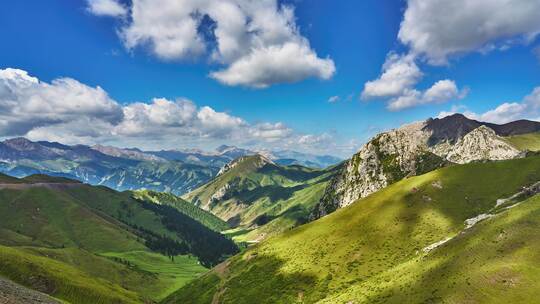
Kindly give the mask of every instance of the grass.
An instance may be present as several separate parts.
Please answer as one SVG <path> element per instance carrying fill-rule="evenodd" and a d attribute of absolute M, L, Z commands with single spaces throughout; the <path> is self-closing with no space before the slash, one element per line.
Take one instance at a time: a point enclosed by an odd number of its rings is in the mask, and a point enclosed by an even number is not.
<path fill-rule="evenodd" d="M 531 199 L 526 203 L 474 228 L 427 255 L 422 250 L 426 246 L 455 235 L 464 229 L 464 220 L 493 209 L 497 199 L 507 197 L 540 179 L 540 156 L 508 161 L 467 164 L 440 169 L 420 176 L 405 179 L 328 216 L 271 238 L 230 259 L 225 270 L 218 268 L 189 284 L 167 299 L 166 303 L 179 303 L 190 294 L 192 303 L 211 303 L 208 296 L 192 297 L 198 294 L 208 294 L 209 282 L 219 278 L 219 283 L 212 286 L 214 300 L 224 303 L 347 303 L 351 301 L 358 303 L 493 303 L 505 303 L 535 299 L 540 291 L 536 283 L 540 261 L 538 236 L 540 232 L 538 197 Z"/>
<path fill-rule="evenodd" d="M 136 201 L 131 198 L 131 192 L 121 193 L 102 187 L 94 187 L 81 184 L 66 186 L 63 179 L 35 175 L 27 179 L 16 179 L 0 176 L 0 182 L 19 185 L 0 189 L 0 275 L 25 286 L 51 295 L 66 302 L 76 303 L 148 303 L 160 300 L 206 270 L 195 257 L 177 256 L 172 260 L 164 256 L 149 251 L 142 236 L 130 225 L 134 224 L 158 235 L 165 235 L 180 240 L 180 235 L 167 229 L 161 220 L 161 215 L 144 208 Z M 44 187 L 34 183 L 53 183 Z"/>
<path fill-rule="evenodd" d="M 506 140 L 508 141 L 519 150 L 540 151 L 540 133 L 529 133 L 527 134 L 518 135 L 507 137 L 506 136 Z"/>
<path fill-rule="evenodd" d="M 56 260 L 46 255 L 57 254 L 79 261 L 89 257 L 84 257 L 85 253 L 76 249 L 68 252 L 65 248 L 49 251 L 32 250 L 32 248 L 15 248 L 0 246 L 0 274 L 5 277 L 23 285 L 71 303 L 91 304 L 112 303 L 141 303 L 145 300 L 133 290 L 129 290 L 120 285 L 124 281 L 136 279 L 142 287 L 146 282 L 151 284 L 154 279 L 149 276 L 134 278 L 135 274 L 122 271 L 125 276 L 121 281 L 112 282 L 103 278 L 103 276 L 109 276 L 124 267 L 108 262 L 104 259 L 100 260 L 92 259 L 92 266 L 104 271 L 98 276 L 84 272 L 80 268 L 65 262 Z M 100 267 L 102 263 L 106 263 L 106 267 Z"/>
<path fill-rule="evenodd" d="M 156 275 L 159 282 L 148 294 L 151 298 L 159 300 L 164 298 L 190 281 L 207 271 L 207 268 L 201 266 L 196 258 L 189 256 L 177 256 L 171 259 L 162 255 L 145 251 L 134 251 L 119 253 L 115 252 L 102 254 L 102 256 L 112 258 L 116 261 L 120 261 L 123 263 L 127 263 L 140 270 Z"/>
<path fill-rule="evenodd" d="M 319 170 L 307 168 L 300 166 L 283 166 L 267 163 L 262 166 L 263 160 L 258 156 L 249 156 L 241 159 L 233 168 L 222 174 L 206 185 L 188 194 L 184 198 L 194 203 L 209 209 L 213 213 L 230 224 L 234 228 L 223 232 L 238 242 L 249 242 L 258 241 L 270 236 L 283 232 L 306 222 L 311 211 L 315 205 L 319 201 L 330 178 L 336 171 L 336 167 L 325 170 Z M 225 196 L 220 201 L 212 201 L 211 197 L 226 185 L 230 187 Z"/>

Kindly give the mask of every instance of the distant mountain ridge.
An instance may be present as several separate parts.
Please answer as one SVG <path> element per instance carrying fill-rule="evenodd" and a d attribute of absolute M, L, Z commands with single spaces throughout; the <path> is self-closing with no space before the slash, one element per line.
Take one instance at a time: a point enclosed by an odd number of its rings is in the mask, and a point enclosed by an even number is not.
<path fill-rule="evenodd" d="M 129 190 L 147 189 L 161 192 L 169 192 L 179 195 L 186 193 L 209 181 L 226 165 L 239 157 L 257 154 L 258 152 L 233 146 L 220 146 L 215 151 L 207 152 L 193 149 L 179 150 L 145 151 L 135 148 L 122 148 L 100 145 L 89 146 L 83 145 L 65 145 L 60 143 L 43 141 L 35 142 L 20 137 L 6 140 L 0 143 L 0 172 L 17 177 L 22 177 L 34 174 L 43 174 L 67 177 L 96 185 L 103 185 L 120 191 Z M 279 156 L 285 153 L 294 154 L 299 159 L 289 160 L 285 164 L 307 164 L 311 167 L 324 167 L 333 162 L 338 163 L 340 159 L 329 156 L 317 156 L 289 151 L 285 152 L 281 151 L 271 156 L 279 163 Z M 312 162 L 319 157 L 321 162 Z"/>
<path fill-rule="evenodd" d="M 505 136 L 525 134 L 540 131 L 540 122 L 522 120 L 500 125 L 472 120 L 459 113 L 442 118 L 430 119 L 425 121 L 409 124 L 399 128 L 379 134 L 369 141 L 347 162 L 343 169 L 332 181 L 314 212 L 313 218 L 318 218 L 350 204 L 406 177 L 419 175 L 450 164 L 461 164 L 477 161 L 505 160 L 523 156 L 523 152 L 509 141 Z"/>

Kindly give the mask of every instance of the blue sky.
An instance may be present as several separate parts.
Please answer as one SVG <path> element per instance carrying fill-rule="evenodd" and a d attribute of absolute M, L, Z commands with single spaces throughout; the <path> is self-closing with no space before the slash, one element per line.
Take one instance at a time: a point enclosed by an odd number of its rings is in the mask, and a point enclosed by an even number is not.
<path fill-rule="evenodd" d="M 458 111 L 478 119 L 502 122 L 518 118 L 536 119 L 536 107 L 531 105 L 536 86 L 540 86 L 540 40 L 533 34 L 540 31 L 538 0 L 514 1 L 515 23 L 482 13 L 501 9 L 502 1 L 458 1 L 473 13 L 467 15 L 461 7 L 444 7 L 444 1 L 434 0 L 423 10 L 415 7 L 415 0 L 405 1 L 385 0 L 343 1 L 305 0 L 281 2 L 266 0 L 267 7 L 243 8 L 246 14 L 273 14 L 286 19 L 285 7 L 293 8 L 294 31 L 272 42 L 262 41 L 262 48 L 291 42 L 303 47 L 307 44 L 306 62 L 298 62 L 299 68 L 313 63 L 313 68 L 299 72 L 295 65 L 298 58 L 287 58 L 281 67 L 247 64 L 248 72 L 266 69 L 275 75 L 264 82 L 264 89 L 250 79 L 242 79 L 240 84 L 230 83 L 232 76 L 222 80 L 210 77 L 213 72 L 227 70 L 252 55 L 248 52 L 227 58 L 226 50 L 219 50 L 220 60 L 212 59 L 213 38 L 204 37 L 206 50 L 198 54 L 184 54 L 176 49 L 156 50 L 152 43 L 164 37 L 151 36 L 134 12 L 131 1 L 97 0 L 68 0 L 46 1 L 19 0 L 6 2 L 0 12 L 0 69 L 18 69 L 48 85 L 28 91 L 18 84 L 19 96 L 4 97 L 0 86 L 0 104 L 7 100 L 22 103 L 25 99 L 39 98 L 51 112 L 44 120 L 42 112 L 4 123 L 22 127 L 16 128 L 1 125 L 3 137 L 23 135 L 35 139 L 63 140 L 72 143 L 108 143 L 118 145 L 136 145 L 145 148 L 210 148 L 225 143 L 266 148 L 287 148 L 346 156 L 354 152 L 361 143 L 376 133 L 405 123 Z M 144 130 L 133 121 L 123 122 L 130 115 L 143 115 L 136 111 L 146 111 L 144 122 L 157 122 L 150 115 L 154 98 L 163 98 L 172 103 L 182 98 L 180 109 L 173 107 L 165 127 L 152 124 L 153 132 Z M 74 98 L 65 98 L 66 105 L 46 100 L 54 93 L 54 80 L 66 77 L 88 87 L 88 100 L 78 100 L 82 94 L 74 92 Z M 439 34 L 440 26 L 421 20 L 422 14 L 458 15 L 459 24 L 444 24 L 455 29 Z M 82 126 L 85 122 L 93 126 L 117 130 L 106 134 L 100 131 L 78 131 L 72 125 Z M 391 55 L 401 72 L 384 80 L 383 63 L 392 68 Z M 123 34 L 137 27 L 139 36 L 142 30 L 147 36 L 129 44 Z M 151 5 L 153 10 L 167 18 L 181 18 L 161 11 L 160 4 L 145 4 L 146 0 L 134 0 L 141 5 Z M 119 111 L 123 117 L 99 121 L 99 115 L 110 115 L 108 111 Z M 440 38 L 422 46 L 420 36 L 427 33 Z M 94 100 L 98 85 L 108 97 L 93 104 Z M 245 45 L 240 44 L 234 52 L 260 47 L 255 42 Z M 479 25 L 496 24 L 495 28 L 476 33 Z M 0 107 L 0 116 L 13 117 L 15 112 Z M 201 111 L 206 105 L 212 110 L 203 122 Z M 364 85 L 381 79 L 367 93 Z M 401 24 L 406 13 L 410 13 L 406 30 Z M 176 23 L 163 25 L 174 34 Z M 211 15 L 214 9 L 211 3 L 209 8 L 199 9 Z M 177 42 L 194 42 L 180 35 Z M 402 83 L 389 92 L 389 78 L 391 84 Z M 241 6 L 246 1 L 229 0 Z M 13 72 L 4 74 L 4 79 L 13 77 Z M 173 105 L 163 103 L 163 112 Z M 37 121 L 28 126 L 22 120 Z M 123 108 L 137 102 L 139 107 Z M 85 113 L 76 103 L 84 104 Z M 331 70 L 327 63 L 332 63 L 336 70 Z M 506 102 L 509 107 L 497 109 Z M 327 102 L 334 95 L 336 102 Z M 292 28 L 285 25 L 280 30 Z"/>

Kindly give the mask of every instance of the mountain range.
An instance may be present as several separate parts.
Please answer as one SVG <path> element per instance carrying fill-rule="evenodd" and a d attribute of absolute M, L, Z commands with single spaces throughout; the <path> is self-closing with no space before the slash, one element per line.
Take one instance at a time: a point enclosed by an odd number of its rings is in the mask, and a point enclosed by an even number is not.
<path fill-rule="evenodd" d="M 148 189 L 120 192 L 101 186 L 93 186 L 62 176 L 31 175 L 21 179 L 0 174 L 0 275 L 9 281 L 0 281 L 0 295 L 33 296 L 38 291 L 68 303 L 331 303 L 523 303 L 540 296 L 538 269 L 540 244 L 540 123 L 522 120 L 502 125 L 479 122 L 459 114 L 414 123 L 376 135 L 348 160 L 325 168 L 306 167 L 264 151 L 255 152 L 225 145 L 210 153 L 195 150 L 150 152 L 99 146 L 65 146 L 60 144 L 13 139 L 2 143 L 1 156 L 8 164 L 28 162 L 45 166 L 66 162 L 89 168 L 95 164 L 128 168 L 173 163 L 204 168 L 212 161 L 215 173 L 180 196 Z M 297 154 L 282 151 L 284 156 Z"/>
<path fill-rule="evenodd" d="M 95 185 L 103 185 L 120 191 L 129 190 L 145 189 L 163 192 L 170 192 L 178 195 L 186 193 L 207 182 L 215 176 L 223 166 L 241 156 L 257 154 L 258 152 L 231 146 L 221 146 L 211 153 L 195 150 L 142 151 L 134 148 L 127 149 L 98 145 L 92 146 L 78 145 L 70 146 L 54 142 L 33 142 L 24 138 L 14 138 L 0 142 L 0 172 L 17 177 L 23 177 L 33 174 L 44 174 L 71 178 Z M 329 156 L 318 156 L 287 151 L 281 151 L 270 155 L 276 162 L 293 163 L 304 163 L 314 166 L 325 166 L 337 163 L 340 159 Z M 293 154 L 297 159 L 281 159 L 280 155 L 290 157 Z"/>
<path fill-rule="evenodd" d="M 514 303 L 527 302 L 539 296 L 537 265 L 540 261 L 538 257 L 540 224 L 540 157 L 537 152 L 540 147 L 540 122 L 519 121 L 503 125 L 488 124 L 468 119 L 460 114 L 438 119 L 431 119 L 379 134 L 363 146 L 357 154 L 337 168 L 312 214 L 312 222 L 282 232 L 236 255 L 165 299 L 164 303 L 487 303 Z M 213 192 L 220 194 L 232 191 Z"/>
<path fill-rule="evenodd" d="M 346 163 L 341 171 L 332 181 L 312 217 L 318 218 L 350 204 L 406 177 L 424 174 L 438 168 L 454 164 L 462 164 L 480 161 L 490 161 L 510 159 L 525 156 L 524 151 L 530 148 L 526 145 L 518 146 L 514 142 L 519 141 L 521 137 L 534 134 L 540 130 L 540 122 L 522 120 L 500 125 L 485 123 L 469 119 L 459 113 L 450 116 L 413 123 L 378 135 L 369 141 Z"/>

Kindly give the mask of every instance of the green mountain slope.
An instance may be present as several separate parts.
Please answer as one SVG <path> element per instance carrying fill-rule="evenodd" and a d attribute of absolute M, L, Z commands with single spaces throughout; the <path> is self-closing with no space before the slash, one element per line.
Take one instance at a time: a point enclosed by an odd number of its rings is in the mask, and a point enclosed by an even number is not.
<path fill-rule="evenodd" d="M 336 167 L 325 170 L 312 169 L 299 166 L 280 166 L 260 155 L 239 158 L 224 168 L 217 177 L 205 185 L 184 196 L 185 199 L 216 215 L 235 228 L 225 232 L 239 241 L 258 241 L 306 222 L 313 207 L 319 200 L 329 180 L 336 171 Z"/>
<path fill-rule="evenodd" d="M 72 303 L 147 303 L 162 298 L 206 270 L 201 264 L 209 266 L 217 263 L 223 258 L 238 252 L 234 243 L 221 235 L 173 208 L 135 199 L 130 192 L 120 193 L 104 187 L 94 187 L 62 178 L 43 176 L 33 176 L 23 179 L 14 179 L 0 175 L 0 275 L 28 287 Z"/>
<path fill-rule="evenodd" d="M 173 194 L 167 193 L 144 190 L 140 190 L 133 193 L 135 199 L 148 201 L 157 204 L 170 206 L 176 209 L 182 213 L 196 220 L 214 231 L 222 231 L 230 228 L 228 224 L 213 214 L 198 207 Z"/>
<path fill-rule="evenodd" d="M 540 151 L 540 133 L 536 132 L 537 133 L 530 133 L 519 135 L 515 135 L 507 137 L 506 136 L 507 141 L 508 141 L 518 149 L 524 151 L 524 150 L 535 151 Z"/>
<path fill-rule="evenodd" d="M 324 303 L 509 303 L 525 299 L 534 299 L 540 294 L 537 282 L 540 259 L 538 253 L 540 198 L 534 196 L 513 209 L 495 208 L 498 199 L 507 198 L 540 180 L 540 157 L 533 156 L 525 159 L 451 166 L 419 176 L 405 179 L 318 220 L 269 239 L 232 258 L 202 277 L 187 285 L 168 298 L 165 303 Z M 464 221 L 495 210 L 501 213 L 469 229 Z M 514 197 L 515 201 L 525 200 L 527 195 Z M 515 202 L 498 201 L 507 205 Z M 443 241 L 448 241 L 435 249 Z"/>

